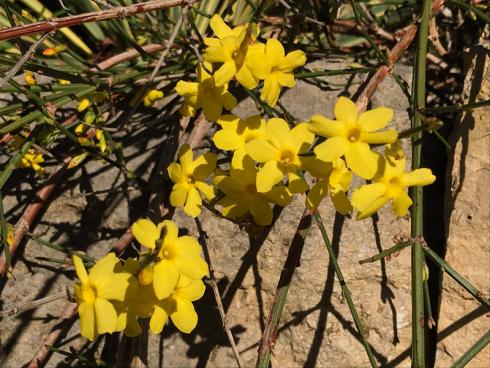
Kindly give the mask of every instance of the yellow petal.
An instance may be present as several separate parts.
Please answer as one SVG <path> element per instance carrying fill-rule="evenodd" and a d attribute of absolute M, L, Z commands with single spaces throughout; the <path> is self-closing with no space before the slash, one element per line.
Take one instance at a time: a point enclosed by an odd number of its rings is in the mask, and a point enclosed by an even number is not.
<path fill-rule="evenodd" d="M 293 197 L 291 192 L 283 185 L 277 185 L 271 189 L 272 190 L 264 194 L 264 195 L 269 201 L 273 203 L 281 206 L 285 206 L 287 205 L 291 202 Z"/>
<path fill-rule="evenodd" d="M 345 215 L 351 212 L 353 208 L 344 191 L 339 190 L 335 192 L 331 191 L 330 196 L 333 203 L 336 209 L 340 214 Z"/>
<path fill-rule="evenodd" d="M 235 63 L 232 61 L 227 61 L 222 64 L 222 65 L 214 74 L 214 76 L 215 82 L 218 87 L 222 86 L 229 82 L 231 80 L 232 80 L 236 73 L 237 72 Z"/>
<path fill-rule="evenodd" d="M 346 162 L 348 167 L 355 173 L 365 179 L 372 179 L 376 173 L 378 168 L 378 156 L 372 151 L 367 143 L 355 142 L 350 144 L 348 149 L 345 153 Z"/>
<path fill-rule="evenodd" d="M 210 22 L 210 26 L 213 31 L 218 38 L 224 38 L 231 35 L 232 32 L 230 28 L 223 20 L 219 14 L 215 14 L 211 17 Z"/>
<path fill-rule="evenodd" d="M 86 283 L 88 280 L 88 276 L 85 267 L 81 258 L 75 255 L 72 257 L 75 270 L 77 276 L 82 283 Z"/>
<path fill-rule="evenodd" d="M 141 219 L 132 224 L 131 230 L 137 241 L 141 244 L 147 248 L 152 249 L 156 248 L 155 242 L 161 237 L 156 225 L 148 219 Z"/>
<path fill-rule="evenodd" d="M 114 274 L 114 270 L 117 263 L 119 263 L 119 259 L 115 255 L 115 253 L 111 252 L 106 255 L 97 261 L 94 266 L 90 269 L 88 277 L 89 280 L 95 283 L 97 283 L 104 279 L 109 278 Z"/>
<path fill-rule="evenodd" d="M 173 186 L 172 191 L 170 195 L 170 204 L 174 207 L 183 207 L 186 201 L 187 197 L 187 188 L 185 184 L 178 183 Z"/>
<path fill-rule="evenodd" d="M 258 79 L 252 74 L 250 70 L 246 64 L 244 64 L 238 71 L 236 75 L 236 78 L 239 83 L 243 86 L 248 89 L 254 89 L 258 84 Z"/>
<path fill-rule="evenodd" d="M 297 153 L 304 153 L 309 149 L 315 138 L 314 134 L 310 132 L 308 128 L 308 124 L 304 123 L 299 123 L 292 129 L 290 134 L 292 139 L 293 145 Z"/>
<path fill-rule="evenodd" d="M 265 52 L 267 56 L 267 58 L 272 67 L 279 65 L 283 60 L 285 56 L 285 52 L 283 47 L 281 43 L 277 40 L 270 37 L 267 41 L 265 48 Z"/>
<path fill-rule="evenodd" d="M 209 152 L 200 156 L 194 161 L 193 165 L 192 174 L 196 180 L 201 181 L 205 179 L 213 173 L 216 167 L 217 158 L 216 154 L 210 153 Z"/>
<path fill-rule="evenodd" d="M 355 124 L 357 120 L 357 112 L 356 105 L 349 99 L 345 97 L 341 96 L 338 100 L 335 106 L 334 112 L 336 120 L 344 122 L 350 124 Z"/>
<path fill-rule="evenodd" d="M 198 241 L 193 237 L 189 236 L 184 236 L 180 237 L 176 240 L 177 254 L 181 256 L 187 256 L 191 255 L 194 256 L 198 256 L 201 254 L 202 248 Z"/>
<path fill-rule="evenodd" d="M 255 221 L 258 225 L 263 226 L 269 225 L 272 221 L 272 215 L 273 217 L 272 211 L 269 204 L 263 199 L 257 199 L 249 203 L 250 214 L 251 213 Z"/>
<path fill-rule="evenodd" d="M 194 218 L 199 216 L 201 212 L 202 204 L 202 200 L 199 191 L 193 187 L 191 187 L 188 192 L 187 200 L 186 203 L 184 207 L 184 212 L 188 215 Z"/>
<path fill-rule="evenodd" d="M 207 201 L 211 201 L 215 196 L 215 194 L 214 187 L 206 183 L 201 181 L 197 181 L 195 184 L 196 188 L 201 192 Z"/>
<path fill-rule="evenodd" d="M 159 334 L 162 332 L 163 328 L 166 323 L 168 319 L 168 314 L 166 310 L 161 306 L 157 304 L 152 314 L 149 325 L 151 331 L 155 334 Z"/>
<path fill-rule="evenodd" d="M 294 69 L 298 67 L 303 66 L 306 62 L 306 56 L 304 52 L 300 50 L 296 50 L 287 54 L 283 60 L 279 63 L 279 69 L 284 72 L 290 72 Z"/>
<path fill-rule="evenodd" d="M 190 278 L 196 280 L 200 279 L 208 274 L 208 266 L 206 262 L 199 256 L 189 256 L 188 255 L 184 256 L 175 258 L 175 263 L 179 271 L 180 272 Z"/>
<path fill-rule="evenodd" d="M 353 207 L 359 211 L 357 215 L 357 219 L 359 220 L 370 216 L 377 212 L 390 198 L 386 195 L 388 187 L 382 183 L 376 183 L 361 186 L 360 188 L 353 192 L 352 197 L 352 203 Z"/>
<path fill-rule="evenodd" d="M 216 132 L 213 137 L 213 141 L 217 148 L 224 150 L 234 150 L 240 147 L 243 143 L 243 139 L 239 136 L 234 131 L 222 129 Z"/>
<path fill-rule="evenodd" d="M 389 108 L 383 107 L 379 107 L 374 109 L 367 111 L 363 113 L 359 116 L 358 123 L 363 130 L 369 132 L 373 132 L 381 129 L 385 127 L 391 120 L 393 116 L 393 110 Z"/>
<path fill-rule="evenodd" d="M 173 222 L 169 220 L 166 220 L 159 224 L 160 229 L 164 227 L 165 229 L 165 234 L 164 239 L 163 246 L 165 246 L 169 244 L 173 244 L 177 241 L 178 237 L 178 226 Z"/>
<path fill-rule="evenodd" d="M 425 168 L 421 168 L 405 174 L 403 176 L 403 184 L 406 186 L 416 186 L 418 185 L 423 186 L 431 184 L 437 179 L 432 173 L 430 169 Z"/>
<path fill-rule="evenodd" d="M 116 273 L 107 278 L 100 280 L 97 284 L 97 296 L 104 299 L 113 300 L 123 301 L 126 299 L 126 295 L 130 286 L 130 281 L 133 289 L 136 287 L 135 283 L 136 281 L 130 274 L 126 273 Z"/>
<path fill-rule="evenodd" d="M 231 110 L 237 106 L 237 101 L 235 97 L 229 92 L 228 91 L 224 91 L 220 96 L 219 98 L 222 105 L 226 110 Z"/>
<path fill-rule="evenodd" d="M 225 216 L 231 218 L 239 218 L 244 216 L 248 211 L 248 205 L 242 200 L 228 196 L 225 196 L 217 202 L 217 206 L 223 207 L 219 211 Z"/>
<path fill-rule="evenodd" d="M 185 299 L 175 298 L 176 306 L 176 310 L 169 316 L 174 324 L 181 332 L 188 333 L 192 332 L 197 325 L 198 317 L 193 305 L 190 301 L 184 300 Z"/>
<path fill-rule="evenodd" d="M 218 120 L 222 113 L 223 106 L 219 100 L 213 95 L 207 95 L 202 97 L 202 105 L 203 111 L 205 116 L 208 121 L 214 121 Z"/>
<path fill-rule="evenodd" d="M 290 132 L 289 127 L 286 121 L 280 118 L 271 118 L 267 123 L 266 128 L 267 134 L 269 139 L 275 147 L 280 148 L 286 146 L 291 146 L 293 142 L 290 137 Z"/>
<path fill-rule="evenodd" d="M 179 155 L 179 161 L 181 165 L 181 168 L 182 172 L 186 172 L 187 173 L 192 172 L 193 166 L 193 154 L 192 150 L 188 144 L 185 144 L 180 147 L 178 157 Z"/>
<path fill-rule="evenodd" d="M 268 161 L 259 171 L 257 175 L 256 181 L 257 191 L 261 193 L 269 192 L 275 184 L 279 183 L 283 178 L 284 174 L 278 167 L 276 161 Z"/>
<path fill-rule="evenodd" d="M 255 77 L 259 79 L 266 79 L 269 74 L 270 76 L 271 69 L 271 65 L 268 60 L 264 53 L 252 53 L 247 57 L 246 64 L 247 66 Z"/>
<path fill-rule="evenodd" d="M 317 208 L 328 193 L 328 185 L 326 180 L 320 180 L 311 188 L 306 197 L 306 205 L 308 209 L 312 210 Z"/>
<path fill-rule="evenodd" d="M 343 122 L 336 121 L 328 119 L 321 115 L 315 115 L 310 119 L 309 127 L 310 131 L 317 135 L 319 135 L 327 138 L 337 136 L 345 136 L 346 132 L 346 128 Z"/>
<path fill-rule="evenodd" d="M 291 73 L 279 73 L 278 77 L 278 81 L 281 86 L 290 88 L 294 87 L 296 83 L 294 77 L 295 76 Z"/>
<path fill-rule="evenodd" d="M 277 149 L 265 140 L 261 139 L 256 139 L 247 143 L 245 147 L 247 154 L 251 156 L 254 160 L 260 163 L 263 163 L 268 161 L 275 160 L 277 156 Z"/>
<path fill-rule="evenodd" d="M 216 122 L 218 124 L 225 130 L 228 131 L 235 131 L 236 133 L 237 127 L 238 125 L 241 120 L 240 118 L 232 114 L 225 114 L 220 117 Z"/>
<path fill-rule="evenodd" d="M 129 315 L 127 319 L 126 327 L 124 331 L 124 334 L 129 337 L 135 337 L 141 334 L 142 333 L 142 329 L 140 325 L 136 316 L 134 315 Z"/>
<path fill-rule="evenodd" d="M 251 161 L 253 161 L 246 151 L 245 146 L 242 147 L 237 149 L 236 149 L 233 154 L 231 165 L 232 169 L 239 170 L 244 170 L 246 166 L 247 158 Z"/>
<path fill-rule="evenodd" d="M 408 195 L 405 191 L 402 191 L 394 198 L 392 206 L 394 213 L 398 216 L 405 216 L 407 213 L 409 207 L 411 206 L 412 202 L 411 198 Z"/>
<path fill-rule="evenodd" d="M 371 144 L 385 144 L 392 143 L 396 141 L 398 137 L 398 133 L 394 130 L 387 130 L 381 132 L 363 133 L 361 137 L 361 141 Z"/>
<path fill-rule="evenodd" d="M 173 295 L 181 299 L 190 301 L 194 301 L 200 299 L 204 295 L 205 291 L 205 286 L 202 280 L 193 280 L 185 276 L 181 276 L 178 287 Z M 181 285 L 183 280 L 185 281 L 185 285 Z"/>
<path fill-rule="evenodd" d="M 154 274 L 153 281 L 153 286 L 155 293 L 156 297 L 160 300 L 166 298 L 173 292 L 176 285 L 178 281 L 179 276 L 179 272 L 173 262 L 164 259 L 154 265 L 153 270 Z"/>
<path fill-rule="evenodd" d="M 313 149 L 317 159 L 326 162 L 332 162 L 336 160 L 340 157 L 345 154 L 349 147 L 349 142 L 343 137 L 334 137 L 326 139 L 326 141 L 318 145 Z"/>
<path fill-rule="evenodd" d="M 203 55 L 204 59 L 205 60 L 210 63 L 217 63 L 229 61 L 231 59 L 230 56 L 227 51 L 223 47 L 221 42 L 218 44 L 214 45 L 214 44 L 206 48 Z M 198 78 L 199 82 L 201 82 L 206 79 L 206 75 L 205 74 L 201 74 L 201 78 Z"/>
<path fill-rule="evenodd" d="M 197 95 L 198 93 L 198 83 L 192 82 L 182 81 L 178 81 L 175 87 L 175 91 L 181 96 L 188 96 Z"/>
<path fill-rule="evenodd" d="M 98 334 L 111 333 L 115 331 L 117 324 L 117 314 L 113 305 L 108 301 L 104 299 L 97 298 L 94 304 L 96 325 Z"/>
<path fill-rule="evenodd" d="M 269 106 L 274 107 L 276 104 L 279 97 L 280 92 L 281 88 L 277 76 L 273 74 L 269 75 L 264 81 L 264 85 L 261 92 L 260 98 L 268 104 Z"/>
<path fill-rule="evenodd" d="M 95 327 L 95 315 L 94 306 L 90 304 L 83 303 L 78 306 L 78 310 L 80 319 L 80 329 L 81 335 L 87 338 L 88 340 L 93 341 L 97 335 Z"/>
<path fill-rule="evenodd" d="M 291 193 L 304 193 L 307 189 L 308 191 L 308 185 L 303 178 L 301 178 L 298 174 L 294 173 L 288 173 L 288 188 Z"/>

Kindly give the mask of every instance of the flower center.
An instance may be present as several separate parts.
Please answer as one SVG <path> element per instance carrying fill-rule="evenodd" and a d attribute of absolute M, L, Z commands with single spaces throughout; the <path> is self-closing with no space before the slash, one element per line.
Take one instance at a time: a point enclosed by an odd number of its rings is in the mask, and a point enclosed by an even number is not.
<path fill-rule="evenodd" d="M 389 185 L 389 191 L 388 195 L 392 197 L 395 197 L 403 188 L 402 182 L 398 176 L 395 176 L 391 178 L 388 183 Z"/>
<path fill-rule="evenodd" d="M 244 133 L 244 139 L 245 143 L 247 143 L 252 140 L 257 138 L 258 136 L 255 132 L 251 131 L 248 131 Z"/>
<path fill-rule="evenodd" d="M 254 184 L 250 184 L 246 186 L 245 190 L 245 194 L 251 196 L 255 196 L 257 194 L 256 185 Z"/>
<path fill-rule="evenodd" d="M 356 128 L 351 128 L 348 132 L 348 140 L 351 142 L 355 142 L 360 138 L 361 132 L 359 128 L 355 127 Z"/>
<path fill-rule="evenodd" d="M 97 297 L 97 292 L 95 286 L 91 285 L 93 284 L 86 284 L 82 285 L 82 300 L 88 304 L 94 304 Z"/>
<path fill-rule="evenodd" d="M 283 150 L 281 153 L 280 157 L 280 161 L 282 165 L 287 166 L 293 164 L 294 164 L 295 157 L 295 153 L 290 150 Z"/>
<path fill-rule="evenodd" d="M 153 277 L 153 267 L 151 266 L 147 266 L 143 270 L 142 269 L 138 275 L 138 279 L 141 285 L 150 285 L 148 284 L 152 283 Z"/>

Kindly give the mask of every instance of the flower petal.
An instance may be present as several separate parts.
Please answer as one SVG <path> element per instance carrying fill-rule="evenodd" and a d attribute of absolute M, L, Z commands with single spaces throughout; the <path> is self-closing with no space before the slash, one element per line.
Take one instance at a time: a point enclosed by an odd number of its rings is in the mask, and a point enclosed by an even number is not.
<path fill-rule="evenodd" d="M 97 330 L 98 334 L 111 333 L 115 331 L 117 324 L 117 314 L 115 309 L 113 305 L 108 301 L 104 299 L 97 298 L 94 304 L 95 316 Z"/>
<path fill-rule="evenodd" d="M 300 50 L 296 50 L 287 54 L 284 59 L 280 62 L 278 66 L 281 71 L 286 72 L 290 72 L 294 69 L 298 67 L 303 66 L 306 62 L 306 56 L 304 52 Z"/>
<path fill-rule="evenodd" d="M 205 118 L 209 121 L 216 121 L 220 117 L 222 113 L 223 107 L 219 100 L 213 95 L 205 95 L 207 96 L 202 96 L 202 107 Z"/>
<path fill-rule="evenodd" d="M 336 120 L 344 122 L 350 124 L 355 124 L 357 120 L 357 109 L 355 104 L 349 99 L 343 96 L 340 96 L 335 106 L 334 112 Z"/>
<path fill-rule="evenodd" d="M 393 110 L 389 108 L 383 107 L 379 107 L 374 109 L 367 111 L 363 113 L 359 116 L 358 123 L 363 130 L 369 132 L 373 132 L 379 130 L 383 128 L 390 122 L 393 117 Z"/>
<path fill-rule="evenodd" d="M 269 161 L 258 171 L 256 181 L 257 191 L 261 193 L 269 192 L 275 184 L 279 183 L 284 177 L 284 173 L 279 169 L 276 161 Z"/>
<path fill-rule="evenodd" d="M 93 341 L 97 335 L 95 325 L 95 315 L 94 306 L 91 304 L 83 303 L 78 306 L 78 311 L 80 319 L 80 329 L 81 335 L 87 338 L 88 340 Z"/>
<path fill-rule="evenodd" d="M 184 173 L 191 173 L 192 171 L 193 159 L 193 153 L 191 147 L 187 144 L 185 144 L 180 147 L 178 157 L 179 157 L 179 161 L 181 165 L 181 171 Z"/>
<path fill-rule="evenodd" d="M 331 137 L 324 142 L 318 145 L 313 149 L 317 159 L 326 162 L 333 162 L 346 153 L 349 148 L 349 142 L 343 137 Z"/>
<path fill-rule="evenodd" d="M 206 262 L 199 256 L 192 256 L 186 255 L 181 257 L 176 257 L 174 261 L 179 271 L 183 274 L 190 278 L 195 280 L 200 279 L 208 274 L 208 266 Z"/>
<path fill-rule="evenodd" d="M 306 204 L 307 208 L 311 210 L 317 208 L 328 193 L 328 184 L 326 180 L 318 180 L 308 193 L 306 197 Z"/>
<path fill-rule="evenodd" d="M 244 64 L 238 71 L 236 75 L 236 78 L 239 83 L 243 86 L 248 89 L 252 89 L 256 87 L 258 84 L 258 79 L 252 74 L 250 70 L 246 64 Z"/>
<path fill-rule="evenodd" d="M 353 208 L 350 202 L 347 197 L 345 192 L 339 190 L 335 192 L 331 191 L 330 196 L 333 203 L 336 209 L 340 214 L 345 215 L 349 213 L 353 210 Z"/>
<path fill-rule="evenodd" d="M 184 207 L 184 212 L 188 215 L 194 218 L 199 216 L 201 212 L 202 204 L 202 200 L 201 196 L 199 192 L 196 188 L 193 187 L 189 189 L 186 203 Z"/>
<path fill-rule="evenodd" d="M 86 283 L 88 280 L 88 275 L 82 260 L 81 258 L 75 255 L 71 258 L 73 259 L 73 263 L 77 276 L 82 283 Z"/>
<path fill-rule="evenodd" d="M 321 115 L 313 115 L 310 121 L 309 126 L 310 131 L 317 135 L 319 135 L 327 138 L 337 136 L 346 136 L 346 128 L 344 123 L 340 121 L 330 120 Z"/>
<path fill-rule="evenodd" d="M 243 201 L 238 198 L 234 198 L 229 196 L 225 196 L 217 202 L 217 206 L 221 206 L 222 207 L 220 211 L 224 216 L 232 218 L 239 218 L 244 216 L 248 211 L 248 205 Z"/>
<path fill-rule="evenodd" d="M 227 110 L 231 110 L 237 106 L 237 101 L 235 97 L 230 92 L 226 91 L 223 91 L 219 97 L 219 99 L 222 105 Z"/>
<path fill-rule="evenodd" d="M 290 134 L 293 145 L 295 148 L 297 153 L 304 153 L 309 149 L 315 138 L 314 134 L 308 129 L 308 123 L 299 123 L 291 130 Z"/>
<path fill-rule="evenodd" d="M 187 186 L 184 184 L 178 183 L 173 186 L 172 191 L 170 195 L 170 204 L 174 207 L 183 207 L 186 201 L 187 195 Z"/>
<path fill-rule="evenodd" d="M 266 125 L 266 131 L 269 139 L 276 148 L 280 148 L 285 146 L 289 146 L 293 143 L 290 137 L 290 130 L 288 125 L 286 121 L 280 118 L 271 118 Z"/>
<path fill-rule="evenodd" d="M 243 140 L 235 131 L 222 129 L 216 132 L 213 137 L 213 141 L 217 148 L 224 150 L 234 150 L 238 148 L 243 144 Z"/>
<path fill-rule="evenodd" d="M 216 167 L 217 157 L 215 154 L 209 152 L 200 156 L 194 161 L 193 166 L 192 174 L 196 180 L 201 181 L 205 179 L 213 173 Z"/>
<path fill-rule="evenodd" d="M 99 280 L 97 284 L 97 296 L 104 299 L 113 300 L 124 301 L 128 292 L 131 283 L 132 292 L 134 292 L 136 287 L 135 280 L 130 274 L 123 272 L 119 273 L 113 274 L 109 277 L 104 279 Z"/>
<path fill-rule="evenodd" d="M 156 297 L 160 300 L 168 297 L 173 291 L 178 281 L 179 277 L 179 272 L 173 262 L 163 259 L 154 265 L 153 270 L 154 274 L 153 279 L 153 286 L 155 293 Z"/>
<path fill-rule="evenodd" d="M 118 258 L 114 255 L 116 254 L 112 252 L 106 255 L 102 258 L 97 261 L 94 266 L 90 269 L 88 277 L 89 280 L 95 283 L 99 282 L 114 275 L 114 271 L 116 264 L 120 262 Z"/>
<path fill-rule="evenodd" d="M 404 216 L 407 214 L 408 208 L 412 205 L 412 201 L 411 199 L 405 191 L 401 191 L 394 199 L 392 205 L 393 210 L 396 215 L 399 216 Z"/>
<path fill-rule="evenodd" d="M 285 57 L 285 53 L 284 49 L 282 45 L 278 40 L 271 38 L 270 37 L 267 41 L 265 48 L 265 52 L 268 60 L 272 67 L 279 65 L 283 60 Z"/>
<path fill-rule="evenodd" d="M 398 137 L 398 133 L 394 130 L 386 130 L 386 131 L 366 133 L 362 133 L 361 140 L 366 143 L 373 144 L 385 144 L 392 143 L 396 141 Z"/>
<path fill-rule="evenodd" d="M 282 206 L 286 206 L 291 202 L 293 197 L 291 192 L 283 185 L 277 185 L 272 188 L 270 192 L 264 193 L 264 196 L 271 202 L 278 205 Z"/>
<path fill-rule="evenodd" d="M 132 225 L 131 230 L 137 241 L 141 244 L 147 248 L 152 249 L 156 248 L 155 242 L 161 237 L 156 225 L 148 219 L 140 219 Z"/>
<path fill-rule="evenodd" d="M 183 97 L 197 95 L 198 93 L 198 83 L 194 82 L 180 81 L 178 81 L 175 87 L 175 91 L 181 96 L 185 96 Z"/>
<path fill-rule="evenodd" d="M 264 80 L 264 84 L 260 96 L 261 100 L 266 101 L 269 106 L 274 107 L 276 104 L 280 93 L 281 87 L 279 83 L 278 78 L 275 74 L 271 74 Z"/>
<path fill-rule="evenodd" d="M 232 80 L 236 73 L 237 72 L 235 63 L 232 61 L 225 61 L 221 66 L 214 74 L 214 76 L 215 82 L 217 87 L 223 86 L 231 80 Z"/>
<path fill-rule="evenodd" d="M 183 237 L 179 237 L 176 241 L 176 244 L 177 254 L 182 255 L 187 255 L 200 256 L 201 252 L 202 252 L 202 248 L 198 241 L 194 237 L 188 236 L 181 236 Z"/>
<path fill-rule="evenodd" d="M 277 149 L 273 146 L 267 141 L 263 139 L 256 139 L 247 143 L 245 147 L 247 153 L 256 161 L 260 163 L 263 163 L 268 161 L 275 160 L 277 156 Z"/>
<path fill-rule="evenodd" d="M 155 334 L 160 334 L 169 317 L 167 312 L 163 307 L 158 304 L 155 307 L 154 311 L 152 314 L 149 325 L 151 331 Z"/>
<path fill-rule="evenodd" d="M 295 80 L 294 75 L 291 73 L 279 73 L 278 76 L 278 81 L 281 86 L 290 88 L 294 87 L 296 83 Z"/>
<path fill-rule="evenodd" d="M 425 168 L 421 168 L 405 174 L 403 176 L 403 184 L 406 186 L 416 186 L 418 185 L 423 186 L 431 184 L 437 179 L 432 173 L 430 169 Z"/>
<path fill-rule="evenodd" d="M 214 187 L 202 181 L 196 181 L 195 184 L 196 187 L 199 191 L 205 198 L 207 201 L 211 201 L 215 196 L 215 194 Z"/>
<path fill-rule="evenodd" d="M 230 28 L 223 20 L 219 14 L 215 14 L 211 17 L 210 22 L 210 26 L 216 36 L 221 39 L 231 35 L 232 32 Z"/>
<path fill-rule="evenodd" d="M 205 291 L 205 285 L 202 280 L 198 279 L 199 280 L 194 280 L 190 279 L 185 276 L 181 276 L 180 281 L 179 279 L 179 284 L 174 294 L 178 298 L 190 301 L 194 301 L 200 299 L 204 295 Z"/>
<path fill-rule="evenodd" d="M 357 219 L 359 220 L 370 216 L 376 212 L 387 202 L 388 202 L 389 198 L 386 194 L 388 189 L 387 185 L 382 183 L 376 183 L 372 184 L 364 185 L 352 193 L 352 203 L 353 207 L 359 211 L 357 215 Z"/>
<path fill-rule="evenodd" d="M 250 212 L 252 215 L 257 225 L 264 226 L 269 225 L 272 221 L 272 216 L 273 216 L 271 208 L 268 202 L 263 199 L 258 198 L 250 202 L 249 205 Z"/>
<path fill-rule="evenodd" d="M 181 167 L 178 163 L 173 162 L 167 167 L 167 171 L 169 176 L 173 183 L 179 183 L 183 181 L 183 177 Z"/>
<path fill-rule="evenodd" d="M 378 156 L 372 151 L 367 143 L 357 142 L 349 144 L 349 149 L 345 153 L 346 162 L 348 167 L 355 173 L 365 179 L 369 179 L 373 178 L 377 171 L 378 167 Z"/>
<path fill-rule="evenodd" d="M 266 79 L 269 74 L 270 76 L 271 69 L 271 65 L 268 60 L 266 56 L 262 51 L 262 53 L 258 52 L 253 52 L 249 51 L 249 55 L 247 56 L 246 65 L 254 76 L 259 79 Z"/>
<path fill-rule="evenodd" d="M 288 173 L 288 190 L 292 193 L 296 194 L 297 193 L 304 193 L 307 189 L 308 191 L 308 185 L 304 179 L 300 177 L 297 173 L 290 173 L 292 172 Z"/>
<path fill-rule="evenodd" d="M 176 306 L 175 312 L 170 315 L 170 317 L 175 326 L 181 331 L 185 333 L 190 333 L 196 326 L 198 321 L 198 317 L 193 305 L 190 301 L 184 300 L 185 299 L 175 298 Z"/>

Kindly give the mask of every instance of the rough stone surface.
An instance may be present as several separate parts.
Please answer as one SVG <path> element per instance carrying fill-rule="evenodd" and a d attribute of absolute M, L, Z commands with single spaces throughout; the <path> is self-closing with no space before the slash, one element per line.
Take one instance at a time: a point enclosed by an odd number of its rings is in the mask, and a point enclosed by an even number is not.
<path fill-rule="evenodd" d="M 490 186 L 490 128 L 489 124 L 490 108 L 484 107 L 462 114 L 451 138 L 452 144 L 456 145 L 454 157 L 448 168 L 446 211 L 447 220 L 447 252 L 446 259 L 449 264 L 480 291 L 483 297 L 488 298 L 490 294 Z M 446 273 L 444 275 L 442 300 L 439 324 L 439 334 L 444 336 L 438 346 L 436 366 L 450 366 L 480 338 L 490 330 L 490 314 L 475 299 Z M 465 52 L 466 75 L 464 89 L 464 103 L 471 103 L 490 98 L 490 43 L 486 42 Z M 467 365 L 475 367 L 488 367 L 490 363 L 490 347 L 488 346 Z"/>

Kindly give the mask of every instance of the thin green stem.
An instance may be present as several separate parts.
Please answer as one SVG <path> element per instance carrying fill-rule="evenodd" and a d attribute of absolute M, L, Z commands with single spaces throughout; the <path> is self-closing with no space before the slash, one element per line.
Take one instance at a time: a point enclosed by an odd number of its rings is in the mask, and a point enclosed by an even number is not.
<path fill-rule="evenodd" d="M 3 196 L 1 190 L 0 191 L 0 218 L 1 234 L 1 238 L 5 252 L 5 258 L 7 266 L 7 269 L 10 269 L 11 262 L 10 247 L 9 249 L 8 239 L 8 235 L 7 233 L 8 229 L 5 218 L 3 204 Z"/>
<path fill-rule="evenodd" d="M 461 368 L 463 367 L 482 350 L 490 343 L 490 331 L 489 331 L 480 339 L 466 352 L 453 364 L 451 368 Z"/>
<path fill-rule="evenodd" d="M 437 265 L 447 273 L 459 284 L 484 306 L 490 310 L 490 301 L 481 297 L 480 291 L 475 287 L 456 271 L 443 259 L 427 246 L 423 246 L 423 250 L 427 256 L 433 260 Z"/>
<path fill-rule="evenodd" d="M 256 368 L 268 368 L 273 348 L 276 340 L 280 318 L 282 314 L 288 292 L 296 267 L 298 267 L 306 237 L 311 229 L 312 219 L 311 211 L 305 209 L 304 212 L 290 246 L 286 260 L 281 273 L 265 328 L 260 342 L 258 358 L 256 364 Z"/>
<path fill-rule="evenodd" d="M 490 99 L 477 102 L 463 105 L 459 104 L 448 106 L 444 106 L 432 108 L 422 108 L 421 113 L 425 115 L 435 115 L 463 111 L 467 111 L 481 107 L 490 106 Z"/>
<path fill-rule="evenodd" d="M 449 0 L 450 3 L 457 6 L 461 8 L 463 8 L 472 12 L 486 23 L 490 23 L 490 17 L 477 7 L 471 4 L 458 0 Z"/>
<path fill-rule="evenodd" d="M 377 368 L 377 363 L 372 351 L 371 347 L 367 339 L 365 331 L 358 313 L 352 299 L 350 291 L 346 283 L 342 273 L 334 251 L 323 223 L 320 213 L 317 210 L 314 215 L 317 224 L 320 230 L 331 261 L 334 267 L 334 269 L 342 289 L 342 292 L 348 305 L 357 329 L 369 359 L 370 363 L 373 368 Z"/>
<path fill-rule="evenodd" d="M 326 76 L 332 76 L 347 75 L 361 73 L 369 73 L 374 71 L 377 69 L 374 67 L 366 67 L 362 68 L 355 69 L 339 70 L 328 70 L 312 72 L 303 72 L 294 74 L 295 79 L 302 79 L 315 77 Z"/>
<path fill-rule="evenodd" d="M 412 294 L 412 367 L 420 368 L 426 366 L 425 355 L 424 301 L 423 286 L 423 275 L 424 257 L 422 247 L 420 240 L 414 240 L 411 250 Z M 414 129 L 422 125 L 422 115 L 419 110 L 424 107 L 426 98 L 425 92 L 426 84 L 426 64 L 427 46 L 431 4 L 431 0 L 423 0 L 421 22 L 419 27 L 416 51 L 416 57 L 412 95 L 414 116 L 413 114 L 412 128 Z M 413 238 L 418 238 L 423 236 L 423 191 L 421 186 L 413 187 L 411 192 L 413 204 L 411 214 L 411 234 Z M 421 140 L 422 133 L 420 132 L 412 136 L 412 170 L 418 169 L 421 164 L 422 149 Z"/>
<path fill-rule="evenodd" d="M 0 175 L 0 191 L 12 173 L 14 169 L 20 162 L 29 149 L 34 143 L 34 140 L 30 139 L 31 140 L 26 141 L 20 149 L 10 160 Z"/>
<path fill-rule="evenodd" d="M 392 247 L 385 250 L 384 250 L 376 255 L 366 259 L 359 261 L 360 264 L 371 263 L 382 259 L 407 247 L 411 245 L 413 243 L 410 241 L 406 241 L 408 242 L 403 242 L 399 243 Z"/>

